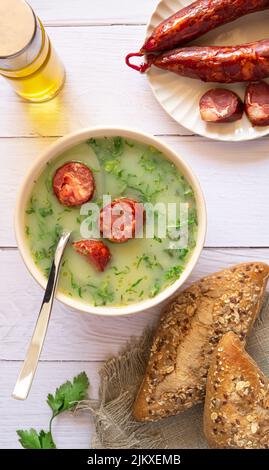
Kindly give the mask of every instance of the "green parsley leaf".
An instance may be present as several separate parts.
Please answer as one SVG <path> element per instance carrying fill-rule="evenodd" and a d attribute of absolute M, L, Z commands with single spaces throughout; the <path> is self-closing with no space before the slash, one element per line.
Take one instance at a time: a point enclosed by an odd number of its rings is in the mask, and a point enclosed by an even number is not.
<path fill-rule="evenodd" d="M 30 208 L 26 210 L 26 213 L 30 215 L 30 214 L 35 213 L 35 209 L 32 207 L 30 207 Z"/>
<path fill-rule="evenodd" d="M 62 412 L 72 409 L 77 402 L 86 398 L 87 391 L 89 384 L 88 377 L 84 371 L 73 379 L 73 382 L 67 381 L 56 390 L 55 395 L 49 394 L 47 398 L 47 402 L 53 412 L 49 424 L 49 432 L 42 430 L 38 433 L 35 429 L 31 428 L 30 430 L 16 430 L 19 437 L 19 441 L 24 449 L 55 449 L 56 447 L 51 433 L 53 419 Z"/>
<path fill-rule="evenodd" d="M 178 258 L 176 259 L 184 260 L 189 252 L 189 249 L 187 248 L 181 248 L 183 249 L 177 248 L 167 248 L 163 250 L 171 257 Z"/>
<path fill-rule="evenodd" d="M 142 155 L 139 162 L 146 172 L 151 172 L 155 171 L 158 167 L 159 161 L 159 156 L 162 154 L 156 148 L 152 146 L 148 146 L 145 151 Z"/>
<path fill-rule="evenodd" d="M 19 441 L 24 449 L 55 449 L 56 447 L 52 437 L 51 432 L 46 432 L 42 430 L 41 430 L 39 434 L 38 433 L 35 429 L 31 428 L 30 430 L 17 430 L 17 433 L 20 438 Z"/>
<path fill-rule="evenodd" d="M 130 271 L 130 267 L 128 266 L 124 266 L 126 267 L 122 270 L 120 272 L 116 266 L 112 266 L 111 268 L 113 269 L 115 276 L 118 276 L 128 274 Z"/>
<path fill-rule="evenodd" d="M 197 225 L 198 223 L 197 212 L 195 208 L 194 208 L 190 210 L 188 216 L 188 224 L 189 226 L 193 225 Z"/>
<path fill-rule="evenodd" d="M 44 260 L 45 259 L 50 259 L 50 255 L 49 254 L 45 248 L 41 248 L 41 249 L 34 252 L 34 257 L 37 262 L 40 261 Z"/>
<path fill-rule="evenodd" d="M 111 159 L 111 156 L 114 157 L 122 155 L 124 148 L 124 142 L 122 138 L 118 136 L 114 137 L 109 137 L 102 139 L 98 139 L 92 138 L 87 141 L 87 143 L 92 149 L 95 153 L 99 159 L 99 160 L 103 162 L 108 159 Z"/>
<path fill-rule="evenodd" d="M 167 270 L 164 276 L 166 280 L 175 280 L 181 276 L 179 275 L 183 272 L 184 268 L 183 266 L 179 265 L 171 267 L 168 271 Z"/>
<path fill-rule="evenodd" d="M 160 281 L 158 280 L 156 280 L 150 292 L 150 297 L 154 297 L 160 292 L 161 286 Z"/>
<path fill-rule="evenodd" d="M 30 203 L 28 209 L 26 211 L 27 214 L 31 214 L 36 212 L 35 206 L 36 202 L 36 199 L 32 196 L 30 200 Z"/>
<path fill-rule="evenodd" d="M 56 447 L 56 446 L 53 440 L 51 432 L 45 432 L 42 430 L 41 429 L 39 436 L 39 438 L 41 442 L 42 449 L 55 449 Z"/>
<path fill-rule="evenodd" d="M 131 142 L 126 139 L 124 141 L 127 146 L 131 148 L 135 147 L 134 146 L 134 143 Z"/>
<path fill-rule="evenodd" d="M 127 289 L 126 288 L 126 292 L 135 292 L 134 289 L 137 286 L 144 280 L 144 277 L 141 278 L 136 281 Z"/>
<path fill-rule="evenodd" d="M 39 208 L 38 211 L 41 217 L 45 218 L 46 217 L 53 214 L 53 209 L 50 207 L 41 207 L 43 208 Z"/>
<path fill-rule="evenodd" d="M 49 394 L 47 398 L 47 402 L 52 410 L 54 416 L 55 416 L 67 410 L 71 410 L 77 402 L 86 398 L 87 391 L 89 383 L 86 373 L 84 371 L 73 379 L 73 383 L 69 381 L 66 382 L 58 388 L 56 390 L 55 395 Z"/>
<path fill-rule="evenodd" d="M 108 282 L 104 282 L 98 289 L 97 287 L 95 291 L 93 294 L 95 301 L 95 306 L 99 306 L 106 305 L 108 301 L 109 302 L 112 302 L 114 298 L 114 293 L 110 288 Z"/>
<path fill-rule="evenodd" d="M 138 260 L 136 266 L 138 268 L 142 262 L 143 262 L 148 269 L 152 269 L 155 267 L 157 267 L 162 268 L 161 264 L 157 261 L 157 259 L 156 255 L 149 255 L 144 253 L 139 257 L 137 257 Z"/>

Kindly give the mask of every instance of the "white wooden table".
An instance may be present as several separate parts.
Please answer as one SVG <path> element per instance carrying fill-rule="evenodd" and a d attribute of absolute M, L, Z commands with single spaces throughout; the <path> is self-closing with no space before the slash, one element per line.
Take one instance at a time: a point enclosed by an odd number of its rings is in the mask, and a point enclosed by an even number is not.
<path fill-rule="evenodd" d="M 146 79 L 125 66 L 124 57 L 127 52 L 136 50 L 143 41 L 146 21 L 158 0 L 60 0 L 29 0 L 32 6 L 43 21 L 52 40 L 66 66 L 67 80 L 64 90 L 55 100 L 44 104 L 25 103 L 15 95 L 4 80 L 0 79 L 0 186 L 1 190 L 0 207 L 0 448 L 20 448 L 15 431 L 19 428 L 47 428 L 49 411 L 46 401 L 47 392 L 53 392 L 58 385 L 83 370 L 87 372 L 91 382 L 91 396 L 98 396 L 98 370 L 106 358 L 120 349 L 131 335 L 140 335 L 145 326 L 155 321 L 158 316 L 158 310 L 134 316 L 106 319 L 72 312 L 56 301 L 39 369 L 30 396 L 26 402 L 16 402 L 10 396 L 33 329 L 43 293 L 28 273 L 17 250 L 13 232 L 13 212 L 16 193 L 25 172 L 41 151 L 53 142 L 57 137 L 79 128 L 94 125 L 128 125 L 159 136 L 181 154 L 195 171 L 201 182 L 207 201 L 209 223 L 206 247 L 190 281 L 228 265 L 247 260 L 269 261 L 269 137 L 253 142 L 234 144 L 214 142 L 192 135 L 168 116 L 155 101 Z M 60 448 L 85 448 L 89 446 L 91 430 L 88 416 L 65 415 L 54 422 L 55 441 Z"/>

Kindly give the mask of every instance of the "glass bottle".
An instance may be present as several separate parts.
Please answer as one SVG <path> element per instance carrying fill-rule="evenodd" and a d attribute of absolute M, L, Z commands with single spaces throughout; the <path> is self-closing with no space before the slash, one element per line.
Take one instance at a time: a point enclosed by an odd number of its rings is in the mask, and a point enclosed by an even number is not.
<path fill-rule="evenodd" d="M 1 0 L 0 5 L 0 74 L 7 79 L 18 95 L 29 101 L 38 102 L 46 101 L 54 97 L 61 89 L 64 83 L 65 77 L 65 69 L 54 49 L 48 36 L 41 22 L 27 3 L 23 0 Z"/>

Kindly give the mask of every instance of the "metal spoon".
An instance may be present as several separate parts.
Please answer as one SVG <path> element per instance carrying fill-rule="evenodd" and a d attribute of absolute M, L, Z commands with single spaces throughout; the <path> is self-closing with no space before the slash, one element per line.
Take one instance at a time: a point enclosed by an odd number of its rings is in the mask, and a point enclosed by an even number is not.
<path fill-rule="evenodd" d="M 24 400 L 26 399 L 30 390 L 44 342 L 50 317 L 60 269 L 63 253 L 71 234 L 70 232 L 64 232 L 59 239 L 55 252 L 50 272 L 48 281 L 43 300 L 33 335 L 23 364 L 12 395 L 14 399 Z"/>

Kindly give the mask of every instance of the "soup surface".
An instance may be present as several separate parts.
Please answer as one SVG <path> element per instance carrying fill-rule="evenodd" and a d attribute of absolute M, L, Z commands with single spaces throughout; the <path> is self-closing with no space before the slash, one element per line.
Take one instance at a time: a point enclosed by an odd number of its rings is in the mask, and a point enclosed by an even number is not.
<path fill-rule="evenodd" d="M 150 234 L 149 239 L 145 226 L 142 238 L 133 238 L 123 243 L 115 243 L 101 238 L 110 251 L 111 258 L 103 272 L 98 272 L 85 256 L 78 253 L 70 243 L 65 252 L 59 282 L 59 289 L 69 296 L 77 298 L 86 303 L 97 306 L 109 305 L 120 306 L 131 304 L 153 297 L 177 280 L 182 273 L 195 246 L 197 231 L 197 219 L 195 199 L 191 187 L 178 170 L 160 151 L 144 144 L 119 137 L 91 139 L 65 152 L 49 163 L 35 182 L 25 215 L 25 233 L 33 259 L 40 270 L 48 277 L 53 254 L 62 230 L 72 231 L 72 241 L 86 240 L 85 229 L 95 227 L 98 222 L 92 222 L 93 211 L 87 204 L 75 207 L 67 207 L 61 204 L 54 193 L 52 183 L 56 170 L 67 162 L 81 162 L 91 169 L 95 182 L 95 191 L 90 205 L 94 203 L 99 208 L 103 208 L 103 195 L 111 196 L 112 200 L 119 197 L 130 198 L 153 207 L 146 214 L 146 220 L 153 220 L 155 232 Z M 168 218 L 165 213 L 168 203 L 174 203 L 175 211 L 174 233 L 163 224 Z M 188 226 L 188 239 L 184 247 L 178 244 L 178 231 L 184 224 Z M 180 203 L 188 204 L 188 221 L 183 221 Z M 162 233 L 158 232 L 158 223 Z"/>

